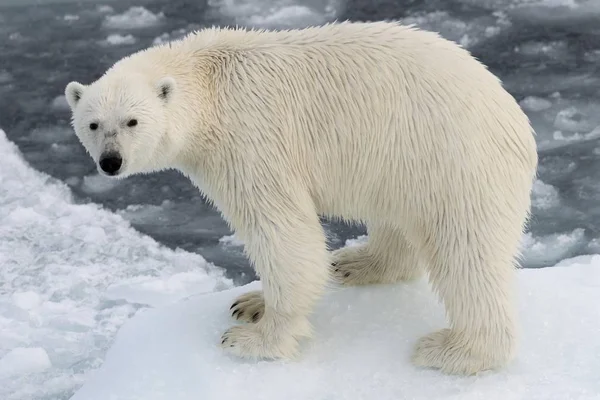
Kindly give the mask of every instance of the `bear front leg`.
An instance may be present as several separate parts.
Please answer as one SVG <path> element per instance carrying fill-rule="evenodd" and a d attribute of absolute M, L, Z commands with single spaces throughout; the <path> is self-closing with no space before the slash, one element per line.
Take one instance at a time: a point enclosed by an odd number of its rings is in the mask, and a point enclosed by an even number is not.
<path fill-rule="evenodd" d="M 246 215 L 252 215 L 253 221 L 238 219 L 232 221 L 236 234 L 244 239 L 246 252 L 260 277 L 263 289 L 262 293 L 252 292 L 238 298 L 231 308 L 235 318 L 255 323 L 235 326 L 226 331 L 221 338 L 221 347 L 234 355 L 246 358 L 292 358 L 298 354 L 299 339 L 311 336 L 311 328 L 308 317 L 326 285 L 328 278 L 328 255 L 324 233 L 313 205 L 310 201 L 289 202 L 263 210 L 248 210 Z M 296 196 L 296 200 L 303 196 Z"/>

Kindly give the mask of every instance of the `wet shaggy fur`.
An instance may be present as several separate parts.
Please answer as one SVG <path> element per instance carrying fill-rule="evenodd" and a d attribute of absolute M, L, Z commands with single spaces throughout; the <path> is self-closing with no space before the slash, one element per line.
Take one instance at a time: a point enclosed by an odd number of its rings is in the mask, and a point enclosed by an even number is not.
<path fill-rule="evenodd" d="M 179 169 L 212 201 L 245 244 L 246 252 L 262 281 L 262 292 L 251 292 L 236 300 L 230 311 L 236 319 L 246 322 L 224 332 L 220 344 L 224 350 L 242 357 L 290 358 L 299 354 L 299 339 L 312 335 L 309 316 L 331 277 L 348 286 L 413 280 L 425 273 L 445 305 L 449 326 L 417 340 L 412 360 L 418 366 L 438 368 L 449 374 L 469 374 L 506 365 L 515 355 L 517 342 L 514 278 L 520 239 L 530 211 L 530 190 L 536 173 L 537 155 L 534 135 L 528 120 L 512 96 L 504 90 L 499 80 L 463 48 L 435 34 L 390 22 L 358 23 L 344 22 L 297 30 L 273 31 L 215 28 L 202 30 L 170 44 L 153 47 L 122 59 L 90 86 L 72 82 L 65 91 L 73 112 L 73 126 L 79 138 L 96 163 L 108 152 L 123 159 L 117 178 L 169 168 Z M 319 215 L 367 224 L 369 239 L 362 247 L 328 251 Z M 398 321 L 390 321 L 390 329 L 397 329 Z"/>

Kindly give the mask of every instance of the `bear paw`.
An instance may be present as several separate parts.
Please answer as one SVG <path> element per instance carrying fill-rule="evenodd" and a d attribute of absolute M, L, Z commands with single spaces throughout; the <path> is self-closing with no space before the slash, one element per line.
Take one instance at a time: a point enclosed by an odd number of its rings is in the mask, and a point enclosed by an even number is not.
<path fill-rule="evenodd" d="M 336 280 L 342 284 L 348 286 L 394 283 L 405 279 L 399 276 L 398 268 L 392 265 L 388 265 L 369 253 L 366 245 L 361 246 L 341 248 L 332 253 L 333 261 L 331 265 L 333 275 Z"/>
<path fill-rule="evenodd" d="M 264 318 L 256 324 L 235 326 L 226 331 L 221 338 L 221 348 L 230 353 L 239 357 L 256 359 L 260 358 L 273 359 L 292 359 L 298 355 L 299 339 L 310 335 L 310 328 L 307 321 L 298 324 L 274 323 L 277 321 L 271 321 L 267 325 Z M 286 326 L 285 330 L 281 329 Z"/>
<path fill-rule="evenodd" d="M 384 260 L 369 252 L 367 245 L 360 246 L 341 248 L 332 253 L 333 262 L 331 264 L 332 273 L 335 280 L 346 286 L 377 284 L 385 284 L 411 281 L 422 276 L 423 272 L 418 266 L 414 264 L 415 261 L 406 254 L 398 254 L 393 263 Z"/>
<path fill-rule="evenodd" d="M 427 367 L 440 369 L 444 373 L 454 375 L 473 375 L 479 372 L 500 367 L 506 363 L 508 356 L 504 360 L 500 357 L 494 357 L 490 354 L 487 356 L 483 356 L 481 351 L 476 351 L 486 344 L 483 342 L 475 343 L 471 343 L 466 339 L 457 335 L 449 329 L 442 329 L 442 330 L 432 333 L 423 337 L 418 340 L 412 360 L 415 365 L 422 367 Z"/>
<path fill-rule="evenodd" d="M 366 249 L 362 246 L 358 247 L 348 247 L 337 250 L 332 254 L 333 260 L 331 264 L 333 275 L 336 281 L 348 286 L 359 285 L 363 285 L 381 282 L 382 278 L 378 272 L 373 259 L 367 253 Z"/>
<path fill-rule="evenodd" d="M 253 291 L 238 297 L 230 308 L 233 318 L 240 321 L 252 323 L 258 322 L 263 316 L 265 308 L 265 304 L 263 295 L 261 291 Z"/>

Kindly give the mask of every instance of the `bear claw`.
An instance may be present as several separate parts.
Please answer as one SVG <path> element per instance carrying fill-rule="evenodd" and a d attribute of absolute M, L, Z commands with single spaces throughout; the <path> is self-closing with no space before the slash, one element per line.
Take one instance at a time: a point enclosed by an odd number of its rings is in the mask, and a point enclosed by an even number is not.
<path fill-rule="evenodd" d="M 232 311 L 231 315 L 235 320 L 251 323 L 256 323 L 261 319 L 264 314 L 265 307 L 263 294 L 259 291 L 253 291 L 255 292 L 250 292 L 243 295 L 239 296 L 230 308 Z"/>

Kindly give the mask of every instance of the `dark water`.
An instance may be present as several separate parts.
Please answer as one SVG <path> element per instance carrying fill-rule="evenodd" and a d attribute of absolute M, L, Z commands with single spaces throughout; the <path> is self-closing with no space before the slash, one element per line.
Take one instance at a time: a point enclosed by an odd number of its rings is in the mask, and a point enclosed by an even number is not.
<path fill-rule="evenodd" d="M 19 147 L 32 166 L 68 183 L 80 202 L 96 202 L 113 211 L 123 211 L 134 227 L 167 245 L 201 253 L 207 260 L 226 268 L 230 276 L 242 284 L 255 277 L 239 247 L 223 246 L 218 239 L 231 233 L 217 212 L 205 204 L 196 189 L 180 174 L 172 171 L 110 183 L 96 177 L 96 168 L 69 128 L 70 111 L 59 104 L 53 107 L 53 99 L 62 94 L 66 84 L 72 80 L 88 83 L 99 77 L 113 62 L 132 52 L 151 45 L 154 39 L 164 33 L 174 38 L 194 29 L 213 24 L 224 25 L 240 22 L 203 0 L 124 1 L 109 3 L 116 15 L 135 5 L 142 5 L 155 14 L 163 12 L 165 17 L 156 25 L 134 29 L 107 28 L 103 23 L 105 16 L 94 2 L 59 2 L 10 6 L 0 4 L 0 126 Z M 600 157 L 598 138 L 564 141 L 556 133 L 556 117 L 561 110 L 574 108 L 569 117 L 576 127 L 563 129 L 563 137 L 586 133 L 573 131 L 600 125 L 600 11 L 575 12 L 558 9 L 504 9 L 502 14 L 496 13 L 504 2 L 437 0 L 433 1 L 401 0 L 350 0 L 338 6 L 337 19 L 361 20 L 413 18 L 425 28 L 437 30 L 450 39 L 470 41 L 469 50 L 503 79 L 508 90 L 519 100 L 532 95 L 555 100 L 548 110 L 529 112 L 537 132 L 540 149 L 540 180 L 556 188 L 560 200 L 550 207 L 535 209 L 530 231 L 533 239 L 550 246 L 557 234 L 572 235 L 573 229 L 583 229 L 583 237 L 560 256 L 579 255 L 595 250 L 600 224 Z M 331 237 L 331 247 L 338 247 L 348 239 L 364 233 L 363 228 L 325 222 Z M 552 266 L 557 257 L 544 257 L 543 252 L 526 253 L 524 267 Z M 101 42 L 111 33 L 132 34 L 137 42 L 116 46 L 106 46 Z M 335 16 L 325 14 L 323 21 L 332 20 Z M 142 205 L 136 209 L 126 209 L 132 205 Z M 77 15 L 78 19 L 69 18 L 65 15 Z"/>

